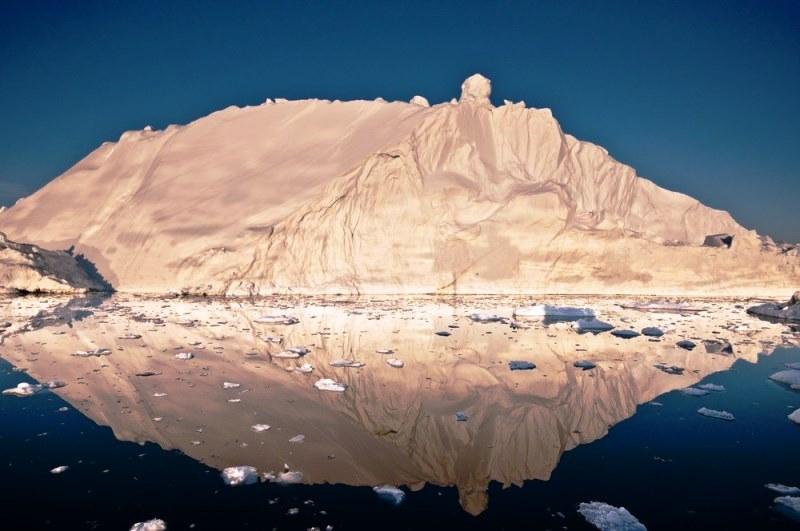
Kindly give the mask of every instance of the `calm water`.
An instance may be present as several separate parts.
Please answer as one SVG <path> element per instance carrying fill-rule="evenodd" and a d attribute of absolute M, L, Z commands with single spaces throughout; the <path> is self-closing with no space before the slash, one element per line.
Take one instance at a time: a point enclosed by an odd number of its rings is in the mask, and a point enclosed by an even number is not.
<path fill-rule="evenodd" d="M 567 325 L 527 321 L 521 329 L 504 322 L 476 323 L 465 317 L 476 308 L 506 316 L 515 302 L 504 299 L 359 301 L 157 301 L 117 298 L 93 300 L 17 299 L 4 301 L 2 320 L 14 322 L 0 348 L 0 389 L 57 378 L 67 386 L 25 398 L 0 396 L 0 449 L 4 458 L 1 481 L 4 529 L 128 529 L 133 523 L 158 516 L 173 529 L 374 529 L 593 529 L 576 511 L 578 503 L 595 500 L 625 507 L 650 529 L 792 529 L 798 525 L 772 506 L 776 494 L 762 486 L 770 482 L 800 486 L 800 428 L 786 418 L 800 403 L 800 393 L 770 381 L 767 376 L 800 359 L 797 338 L 784 325 L 757 321 L 727 303 L 708 303 L 703 314 L 657 314 L 620 309 L 612 300 L 569 301 L 593 306 L 601 317 L 623 329 L 654 325 L 668 331 L 659 341 L 577 333 Z M 284 462 L 304 476 L 301 484 L 283 485 L 267 482 L 233 488 L 224 484 L 219 471 L 226 466 L 253 465 L 261 473 L 280 470 Z M 398 485 L 407 495 L 399 506 L 379 498 L 370 487 L 383 484 Z M 727 389 L 700 397 L 686 396 L 681 389 L 709 381 Z M 344 393 L 319 392 L 312 384 L 324 376 L 349 385 Z M 737 420 L 728 423 L 696 414 L 700 406 L 733 412 Z M 282 314 L 299 318 L 295 325 L 258 324 L 258 316 Z M 278 357 L 288 346 L 307 346 L 311 352 L 298 360 Z M 534 371 L 509 371 L 509 360 L 530 360 L 538 365 Z M 733 353 L 719 352 L 701 339 L 729 340 Z M 330 363 L 340 358 L 363 361 L 363 368 L 334 368 Z M 75 351 L 109 348 L 109 355 L 79 357 Z M 598 367 L 585 372 L 572 366 L 579 359 L 593 360 Z M 688 337 L 699 344 L 691 353 L 673 345 Z M 685 369 L 682 375 L 668 374 L 654 366 L 661 363 Z M 315 367 L 310 375 L 291 370 L 305 361 Z M 386 365 L 386 357 L 403 359 L 401 370 Z M 250 430 L 258 422 L 272 426 L 261 434 Z M 178 352 L 193 352 L 192 360 L 175 359 Z M 61 464 L 70 468 L 57 476 L 49 471 Z M 465 412 L 467 422 L 457 422 L 455 413 Z M 394 349 L 392 356 L 375 353 L 379 349 Z M 302 433 L 304 442 L 288 442 Z"/>

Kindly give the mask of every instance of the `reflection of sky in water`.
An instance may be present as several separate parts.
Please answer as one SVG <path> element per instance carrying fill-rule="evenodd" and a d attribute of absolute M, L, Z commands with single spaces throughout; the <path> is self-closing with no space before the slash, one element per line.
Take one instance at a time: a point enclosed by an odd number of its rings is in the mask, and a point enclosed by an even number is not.
<path fill-rule="evenodd" d="M 118 528 L 157 514 L 172 525 L 221 523 L 203 504 L 223 505 L 233 522 L 283 522 L 283 526 L 302 528 L 329 523 L 351 529 L 360 513 L 385 527 L 419 527 L 419 521 L 475 527 L 576 525 L 575 505 L 592 498 L 627 507 L 652 529 L 728 521 L 728 527 L 781 526 L 787 521 L 769 509 L 773 494 L 762 487 L 765 482 L 800 483 L 800 467 L 787 458 L 797 446 L 800 431 L 786 419 L 790 406 L 800 407 L 800 395 L 765 380 L 786 361 L 797 361 L 797 350 L 782 350 L 752 365 L 760 353 L 790 338 L 782 325 L 759 321 L 721 306 L 703 316 L 652 314 L 623 310 L 608 302 L 595 302 L 602 318 L 626 329 L 654 325 L 669 331 L 659 343 L 643 337 L 630 340 L 573 332 L 567 324 L 526 323 L 528 328 L 514 330 L 505 323 L 471 323 L 469 300 L 454 308 L 425 300 L 403 302 L 410 310 L 393 310 L 391 302 L 330 307 L 317 303 L 301 308 L 267 308 L 265 303 L 112 300 L 72 304 L 72 319 L 59 304 L 48 313 L 61 317 L 47 327 L 6 338 L 1 355 L 40 379 L 61 378 L 70 384 L 56 393 L 101 426 L 110 426 L 118 439 L 146 444 L 142 447 L 121 443 L 73 411 L 58 413 L 61 402 L 54 393 L 25 399 L 2 398 L 3 450 L 22 485 L 7 495 L 31 507 L 33 488 L 58 498 L 64 512 L 82 510 L 73 522 L 95 520 Z M 264 472 L 280 470 L 285 462 L 313 486 L 225 488 L 215 469 L 247 463 Z M 413 489 L 400 507 L 388 507 L 368 487 L 386 483 Z M 695 398 L 672 391 L 702 380 L 724 385 L 728 391 Z M 252 318 L 271 313 L 298 315 L 301 323 L 291 326 L 258 325 Z M 706 353 L 701 339 L 724 338 L 734 345 L 734 356 Z M 737 422 L 726 423 L 695 414 L 700 405 L 734 412 Z M 346 393 L 323 393 L 312 386 L 322 376 L 349 384 Z M 308 345 L 313 352 L 298 361 L 268 356 L 294 345 Z M 403 369 L 390 368 L 376 349 L 390 348 L 406 363 Z M 78 349 L 111 347 L 108 357 L 78 358 L 70 355 Z M 328 364 L 339 357 L 366 362 L 364 369 L 332 368 Z M 510 360 L 534 360 L 535 371 L 508 371 Z M 684 375 L 669 375 L 653 367 L 657 362 L 685 367 Z M 680 339 L 693 337 L 700 346 L 691 353 L 673 346 Z M 598 368 L 586 372 L 571 366 L 579 358 L 597 362 Z M 316 367 L 310 375 L 285 370 L 305 361 Z M 499 315 L 511 315 L 494 300 L 479 302 Z M 21 374 L 2 374 L 3 389 L 17 384 Z M 57 478 L 47 472 L 61 463 L 72 468 Z M 187 362 L 173 358 L 180 351 L 193 351 L 195 358 Z M 284 335 L 284 344 L 268 343 L 262 337 Z M 256 434 L 249 427 L 260 422 L 273 427 Z M 241 384 L 237 389 L 222 389 L 224 380 Z M 455 422 L 458 411 L 467 412 L 468 422 Z M 433 335 L 442 328 L 453 332 L 448 338 Z M 288 442 L 298 433 L 306 435 L 303 443 Z M 297 506 L 301 515 L 285 516 L 287 509 Z M 134 376 L 146 370 L 161 373 L 150 377 Z M 663 394 L 660 407 L 646 403 Z M 164 452 L 148 442 L 185 453 Z M 143 336 L 137 340 L 118 338 L 131 333 Z M 525 486 L 500 491 L 502 484 Z"/>

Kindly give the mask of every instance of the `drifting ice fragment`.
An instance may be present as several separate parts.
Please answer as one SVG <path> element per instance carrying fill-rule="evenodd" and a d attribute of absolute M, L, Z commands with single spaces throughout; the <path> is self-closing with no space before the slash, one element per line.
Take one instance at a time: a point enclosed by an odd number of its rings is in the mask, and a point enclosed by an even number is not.
<path fill-rule="evenodd" d="M 266 424 L 256 424 L 251 426 L 251 430 L 254 432 L 259 433 L 264 432 L 270 429 L 271 427 L 270 425 Z"/>
<path fill-rule="evenodd" d="M 394 368 L 403 368 L 405 363 L 401 360 L 396 358 L 390 358 L 386 360 L 386 363 L 390 366 Z"/>
<path fill-rule="evenodd" d="M 494 314 L 474 313 L 468 316 L 472 321 L 476 322 L 485 323 L 499 322 L 503 320 L 503 318 Z"/>
<path fill-rule="evenodd" d="M 378 349 L 377 348 L 376 353 L 384 355 L 390 355 L 394 353 L 395 352 L 391 349 Z"/>
<path fill-rule="evenodd" d="M 583 369 L 584 371 L 589 370 L 596 368 L 596 364 L 594 362 L 587 360 L 579 360 L 575 362 L 574 361 L 573 366 L 577 368 Z"/>
<path fill-rule="evenodd" d="M 785 495 L 795 495 L 800 494 L 800 488 L 776 483 L 769 483 L 765 485 L 766 488 L 778 493 Z"/>
<path fill-rule="evenodd" d="M 532 370 L 536 368 L 535 364 L 531 362 L 522 360 L 513 360 L 509 362 L 509 368 L 511 371 L 526 370 Z"/>
<path fill-rule="evenodd" d="M 637 520 L 628 510 L 623 507 L 617 507 L 601 502 L 592 502 L 588 503 L 581 503 L 577 511 L 592 525 L 601 531 L 646 531 L 646 527 Z"/>
<path fill-rule="evenodd" d="M 774 501 L 778 507 L 780 509 L 790 516 L 795 519 L 800 519 L 800 497 L 792 496 L 782 496 L 774 499 Z"/>
<path fill-rule="evenodd" d="M 100 348 L 86 351 L 76 351 L 72 356 L 83 357 L 95 357 L 106 356 L 111 354 L 111 350 L 106 348 Z"/>
<path fill-rule="evenodd" d="M 318 389 L 323 391 L 340 392 L 345 392 L 347 385 L 328 378 L 323 378 L 314 383 L 314 386 Z"/>
<path fill-rule="evenodd" d="M 800 362 L 793 362 L 791 363 L 786 363 L 785 366 L 789 369 L 791 369 L 800 370 Z"/>
<path fill-rule="evenodd" d="M 466 413 L 462 411 L 455 413 L 456 421 L 461 422 L 465 422 L 469 419 Z"/>
<path fill-rule="evenodd" d="M 42 391 L 44 387 L 38 384 L 31 384 L 26 382 L 18 383 L 16 387 L 4 390 L 2 392 L 3 395 L 8 395 L 20 397 L 28 397 L 33 395 Z"/>
<path fill-rule="evenodd" d="M 701 415 L 712 418 L 728 421 L 734 421 L 735 419 L 734 415 L 729 412 L 711 409 L 705 407 L 701 407 L 697 412 Z"/>
<path fill-rule="evenodd" d="M 303 434 L 299 434 L 289 439 L 290 444 L 291 443 L 303 443 L 305 439 L 305 437 Z"/>
<path fill-rule="evenodd" d="M 704 389 L 700 389 L 692 387 L 684 388 L 680 392 L 688 396 L 700 397 L 709 394 L 709 391 Z"/>
<path fill-rule="evenodd" d="M 67 471 L 69 467 L 65 465 L 61 465 L 54 468 L 50 470 L 50 473 L 53 474 L 57 475 Z"/>
<path fill-rule="evenodd" d="M 387 485 L 373 487 L 374 492 L 381 498 L 394 504 L 395 505 L 399 505 L 403 500 L 405 496 L 405 492 L 396 487 Z"/>
<path fill-rule="evenodd" d="M 563 307 L 541 304 L 531 306 L 519 307 L 514 310 L 513 314 L 515 317 L 538 318 L 550 317 L 567 320 L 567 319 L 594 318 L 595 314 L 591 308 Z"/>
<path fill-rule="evenodd" d="M 303 478 L 303 474 L 298 471 L 291 471 L 288 464 L 284 464 L 284 468 L 282 472 L 277 474 L 277 475 L 272 472 L 266 474 L 265 477 L 270 482 L 281 484 L 297 484 L 302 482 Z"/>
<path fill-rule="evenodd" d="M 615 330 L 610 332 L 613 336 L 625 339 L 629 339 L 634 338 L 640 336 L 640 334 L 633 330 L 626 329 L 622 330 Z"/>
<path fill-rule="evenodd" d="M 299 319 L 290 316 L 282 315 L 275 315 L 271 316 L 262 316 L 258 318 L 254 319 L 254 322 L 262 324 L 285 325 L 293 325 L 299 323 Z"/>
<path fill-rule="evenodd" d="M 724 386 L 716 384 L 711 383 L 707 383 L 705 384 L 699 385 L 697 386 L 698 388 L 710 391 L 720 392 L 724 392 L 726 390 Z"/>
<path fill-rule="evenodd" d="M 660 337 L 664 335 L 664 332 L 660 329 L 656 327 L 646 327 L 641 330 L 642 334 L 649 337 Z"/>
<path fill-rule="evenodd" d="M 242 385 L 238 383 L 228 382 L 223 382 L 223 389 L 231 389 L 238 388 Z"/>
<path fill-rule="evenodd" d="M 595 318 L 590 318 L 586 319 L 580 319 L 573 323 L 572 327 L 581 333 L 585 332 L 598 333 L 614 329 L 614 326 Z"/>
<path fill-rule="evenodd" d="M 362 362 L 353 360 L 337 359 L 329 363 L 332 367 L 343 368 L 360 368 L 366 365 Z"/>
<path fill-rule="evenodd" d="M 798 409 L 789 415 L 788 416 L 789 420 L 797 424 L 800 424 L 800 409 Z"/>
<path fill-rule="evenodd" d="M 190 352 L 181 352 L 177 354 L 176 353 L 175 358 L 179 360 L 189 360 L 194 358 L 194 355 Z"/>
<path fill-rule="evenodd" d="M 690 351 L 693 350 L 696 346 L 697 345 L 693 342 L 688 340 L 682 340 L 678 342 L 677 341 L 676 346 Z"/>
<path fill-rule="evenodd" d="M 138 522 L 134 524 L 130 529 L 130 531 L 166 531 L 167 527 L 166 523 L 160 519 L 153 519 L 143 522 Z"/>
<path fill-rule="evenodd" d="M 800 370 L 794 369 L 789 369 L 787 370 L 780 371 L 769 376 L 770 379 L 777 382 L 788 385 L 800 385 Z"/>
<path fill-rule="evenodd" d="M 313 370 L 313 366 L 308 363 L 304 363 L 300 366 L 295 368 L 295 371 L 302 373 L 311 373 Z"/>
<path fill-rule="evenodd" d="M 235 466 L 225 468 L 222 472 L 222 477 L 226 484 L 230 486 L 235 486 L 252 484 L 257 482 L 258 476 L 256 468 L 249 466 Z"/>

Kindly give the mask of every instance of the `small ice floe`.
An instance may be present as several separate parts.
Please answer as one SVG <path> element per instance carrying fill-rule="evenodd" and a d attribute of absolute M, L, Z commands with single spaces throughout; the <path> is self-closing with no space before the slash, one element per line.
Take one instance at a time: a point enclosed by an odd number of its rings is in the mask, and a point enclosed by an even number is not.
<path fill-rule="evenodd" d="M 156 518 L 142 522 L 138 522 L 134 524 L 130 529 L 130 531 L 167 531 L 167 526 L 165 522 L 166 521 Z"/>
<path fill-rule="evenodd" d="M 135 373 L 135 376 L 142 377 L 147 377 L 152 376 L 159 375 L 162 373 L 161 372 L 146 370 L 147 371 L 142 371 Z"/>
<path fill-rule="evenodd" d="M 788 369 L 781 371 L 777 372 L 769 376 L 770 379 L 776 382 L 787 385 L 792 386 L 796 385 L 800 385 L 800 370 L 794 369 Z"/>
<path fill-rule="evenodd" d="M 380 498 L 390 502 L 395 505 L 400 505 L 405 497 L 405 492 L 398 488 L 390 485 L 374 486 L 373 490 Z"/>
<path fill-rule="evenodd" d="M 294 370 L 298 372 L 307 374 L 312 372 L 313 371 L 313 367 L 311 364 L 307 363 L 303 363 L 303 364 L 295 368 Z"/>
<path fill-rule="evenodd" d="M 722 385 L 720 385 L 712 383 L 705 383 L 707 384 L 702 384 L 697 386 L 698 388 L 709 391 L 719 392 L 723 392 L 727 389 Z"/>
<path fill-rule="evenodd" d="M 789 369 L 800 370 L 800 362 L 793 362 L 791 363 L 787 363 L 786 362 L 785 367 Z"/>
<path fill-rule="evenodd" d="M 152 396 L 158 398 L 168 396 L 168 394 L 163 392 L 154 392 Z"/>
<path fill-rule="evenodd" d="M 265 474 L 265 479 L 273 483 L 282 484 L 284 485 L 301 483 L 303 479 L 303 474 L 298 471 L 292 471 L 288 464 L 284 464 L 284 468 L 282 472 L 276 474 L 272 472 Z"/>
<path fill-rule="evenodd" d="M 402 368 L 404 367 L 404 363 L 402 360 L 395 358 L 390 358 L 386 359 L 387 366 L 388 365 L 394 368 Z"/>
<path fill-rule="evenodd" d="M 691 351 L 696 347 L 695 343 L 689 340 L 681 340 L 676 343 L 676 347 L 677 346 L 686 350 Z"/>
<path fill-rule="evenodd" d="M 2 392 L 3 395 L 7 395 L 21 397 L 27 397 L 32 396 L 40 392 L 44 389 L 44 386 L 37 384 L 32 384 L 25 382 L 20 382 L 16 387 L 4 390 Z"/>
<path fill-rule="evenodd" d="M 579 319 L 572 324 L 572 328 L 576 330 L 580 333 L 588 332 L 596 334 L 614 329 L 614 326 L 595 318 L 587 318 L 585 319 Z"/>
<path fill-rule="evenodd" d="M 85 351 L 81 350 L 74 352 L 72 356 L 83 357 L 96 357 L 107 356 L 111 354 L 111 350 L 107 348 L 99 348 Z"/>
<path fill-rule="evenodd" d="M 617 507 L 601 502 L 592 501 L 588 503 L 584 502 L 579 504 L 578 512 L 592 525 L 601 531 L 646 531 L 646 527 L 635 518 L 628 510 L 623 507 Z"/>
<path fill-rule="evenodd" d="M 123 340 L 133 340 L 140 339 L 142 336 L 140 334 L 128 333 L 129 334 L 124 334 L 118 337 L 118 339 Z"/>
<path fill-rule="evenodd" d="M 733 348 L 731 344 L 727 341 L 715 340 L 705 340 L 703 343 L 707 353 L 712 354 L 733 354 Z"/>
<path fill-rule="evenodd" d="M 181 352 L 173 356 L 176 358 L 174 359 L 183 360 L 190 360 L 194 358 L 194 354 L 190 352 Z"/>
<path fill-rule="evenodd" d="M 283 338 L 280 336 L 267 336 L 263 338 L 263 339 L 268 342 L 277 344 L 282 342 Z"/>
<path fill-rule="evenodd" d="M 797 424 L 800 424 L 800 408 L 787 416 L 789 420 Z"/>
<path fill-rule="evenodd" d="M 516 308 L 513 313 L 514 317 L 535 318 L 543 318 L 548 317 L 567 320 L 586 318 L 594 318 L 595 314 L 593 310 L 589 308 L 583 308 L 563 306 L 555 306 L 544 304 L 525 306 Z"/>
<path fill-rule="evenodd" d="M 291 443 L 303 443 L 305 439 L 305 437 L 303 434 L 299 434 L 289 439 L 290 444 Z"/>
<path fill-rule="evenodd" d="M 640 333 L 633 330 L 627 329 L 621 330 L 614 330 L 610 332 L 613 336 L 625 339 L 629 339 L 637 337 L 641 335 Z"/>
<path fill-rule="evenodd" d="M 683 367 L 675 366 L 670 366 L 663 363 L 659 363 L 654 365 L 654 367 L 668 374 L 675 375 L 682 375 L 685 370 Z"/>
<path fill-rule="evenodd" d="M 444 330 L 440 331 L 435 332 L 436 335 L 444 337 L 450 336 L 452 334 L 448 331 Z"/>
<path fill-rule="evenodd" d="M 394 354 L 394 350 L 390 349 L 378 349 L 377 348 L 376 353 L 383 355 L 389 355 Z"/>
<path fill-rule="evenodd" d="M 646 327 L 641 330 L 642 335 L 650 337 L 660 337 L 664 335 L 664 332 L 660 329 L 656 327 Z"/>
<path fill-rule="evenodd" d="M 703 311 L 706 309 L 700 306 L 693 306 L 687 303 L 660 301 L 651 301 L 653 302 L 642 303 L 622 304 L 621 307 L 627 309 L 633 309 L 641 311 L 677 313 L 687 312 L 691 313 Z"/>
<path fill-rule="evenodd" d="M 797 520 L 800 519 L 800 497 L 794 496 L 782 496 L 774 499 L 777 508 L 785 513 L 792 518 Z"/>
<path fill-rule="evenodd" d="M 735 419 L 734 415 L 729 412 L 725 411 L 710 409 L 705 407 L 701 407 L 697 412 L 701 415 L 712 418 L 728 421 L 734 421 Z"/>
<path fill-rule="evenodd" d="M 50 470 L 50 473 L 56 475 L 61 474 L 65 472 L 69 469 L 69 467 L 65 465 L 61 465 L 54 468 Z"/>
<path fill-rule="evenodd" d="M 789 486 L 777 483 L 769 483 L 764 486 L 768 489 L 783 495 L 796 495 L 800 494 L 800 488 L 792 486 Z"/>
<path fill-rule="evenodd" d="M 223 469 L 221 474 L 224 481 L 227 485 L 232 486 L 246 485 L 256 483 L 258 480 L 258 474 L 256 468 L 251 466 L 234 466 Z"/>
<path fill-rule="evenodd" d="M 314 383 L 314 387 L 322 391 L 341 392 L 345 392 L 347 385 L 328 378 L 323 378 Z"/>
<path fill-rule="evenodd" d="M 270 425 L 266 424 L 255 424 L 251 426 L 251 430 L 256 433 L 261 433 L 266 431 L 270 429 L 271 427 Z"/>
<path fill-rule="evenodd" d="M 285 350 L 269 355 L 273 358 L 284 359 L 296 359 L 300 357 L 300 354 L 293 352 L 289 350 Z"/>
<path fill-rule="evenodd" d="M 307 347 L 303 346 L 296 346 L 294 347 L 290 347 L 286 349 L 288 352 L 296 354 L 299 356 L 303 356 L 307 355 L 310 351 Z"/>
<path fill-rule="evenodd" d="M 232 382 L 226 382 L 223 382 L 223 389 L 232 389 L 241 387 L 241 384 Z"/>
<path fill-rule="evenodd" d="M 681 393 L 688 396 L 699 397 L 703 396 L 708 395 L 710 391 L 704 389 L 700 389 L 693 387 L 687 387 L 689 388 L 681 389 Z"/>
<path fill-rule="evenodd" d="M 596 364 L 594 362 L 587 360 L 578 360 L 573 363 L 573 367 L 579 368 L 585 371 L 590 370 L 596 368 Z"/>
<path fill-rule="evenodd" d="M 456 411 L 455 417 L 457 422 L 465 422 L 468 420 L 468 416 L 465 412 L 461 411 L 457 412 Z"/>
<path fill-rule="evenodd" d="M 262 324 L 283 325 L 293 325 L 299 323 L 299 319 L 291 316 L 283 315 L 267 315 L 254 319 L 254 322 Z"/>
<path fill-rule="evenodd" d="M 499 322 L 503 320 L 503 318 L 495 314 L 475 313 L 469 315 L 469 319 L 474 322 L 487 323 Z"/>
<path fill-rule="evenodd" d="M 354 360 L 342 359 L 337 359 L 330 362 L 331 367 L 344 368 L 360 368 L 366 365 L 362 362 Z"/>
<path fill-rule="evenodd" d="M 536 368 L 536 366 L 533 362 L 522 360 L 512 360 L 508 363 L 510 371 L 532 370 Z"/>

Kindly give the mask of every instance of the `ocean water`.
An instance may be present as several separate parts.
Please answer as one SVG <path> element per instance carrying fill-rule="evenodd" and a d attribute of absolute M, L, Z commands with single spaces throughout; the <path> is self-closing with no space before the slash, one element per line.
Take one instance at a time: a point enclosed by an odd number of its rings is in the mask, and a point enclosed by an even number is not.
<path fill-rule="evenodd" d="M 12 321 L 0 347 L 0 389 L 60 378 L 67 386 L 26 397 L 0 396 L 2 529 L 129 529 L 133 523 L 158 517 L 172 529 L 535 529 L 594 529 L 576 510 L 581 502 L 598 501 L 624 507 L 649 529 L 794 529 L 799 522 L 776 508 L 766 482 L 800 486 L 800 428 L 786 417 L 800 406 L 800 393 L 768 379 L 788 363 L 800 362 L 797 336 L 782 324 L 756 320 L 730 302 L 705 302 L 701 313 L 655 313 L 621 309 L 613 299 L 566 301 L 595 309 L 599 317 L 622 329 L 658 326 L 667 332 L 660 340 L 577 333 L 567 322 L 513 321 L 511 308 L 521 302 L 504 298 L 461 299 L 204 301 L 112 298 L 70 300 L 25 298 L 5 300 L 0 320 Z M 255 484 L 230 487 L 220 477 L 223 467 L 253 465 L 263 478 Z M 281 471 L 284 463 L 303 476 L 301 483 L 286 485 L 264 480 L 263 474 Z M 399 505 L 378 496 L 371 487 L 386 484 L 400 488 L 406 494 Z M 348 385 L 343 393 L 318 391 L 312 383 L 327 377 Z M 690 397 L 682 389 L 709 383 L 724 386 L 725 391 Z M 700 407 L 731 412 L 737 420 L 728 422 L 697 414 Z M 297 359 L 280 357 L 288 347 L 303 345 L 311 352 Z M 258 323 L 265 316 L 295 316 L 297 324 Z M 478 323 L 467 317 L 478 309 L 504 320 Z M 511 372 L 509 361 L 531 361 L 536 369 Z M 361 368 L 331 367 L 337 358 L 364 362 Z M 699 344 L 692 352 L 674 346 L 682 338 Z M 110 353 L 85 357 L 75 353 L 106 347 Z M 598 366 L 586 372 L 573 364 L 588 359 Z M 315 367 L 310 375 L 293 370 L 305 361 Z M 401 370 L 386 364 L 388 356 L 404 360 Z M 271 426 L 258 434 L 250 428 L 260 422 Z M 178 352 L 193 352 L 190 361 L 174 358 Z M 663 366 L 682 368 L 682 374 L 669 374 Z M 59 475 L 49 471 L 62 464 L 69 468 Z M 730 353 L 715 347 L 719 342 L 730 344 Z M 304 442 L 289 442 L 301 433 Z"/>

